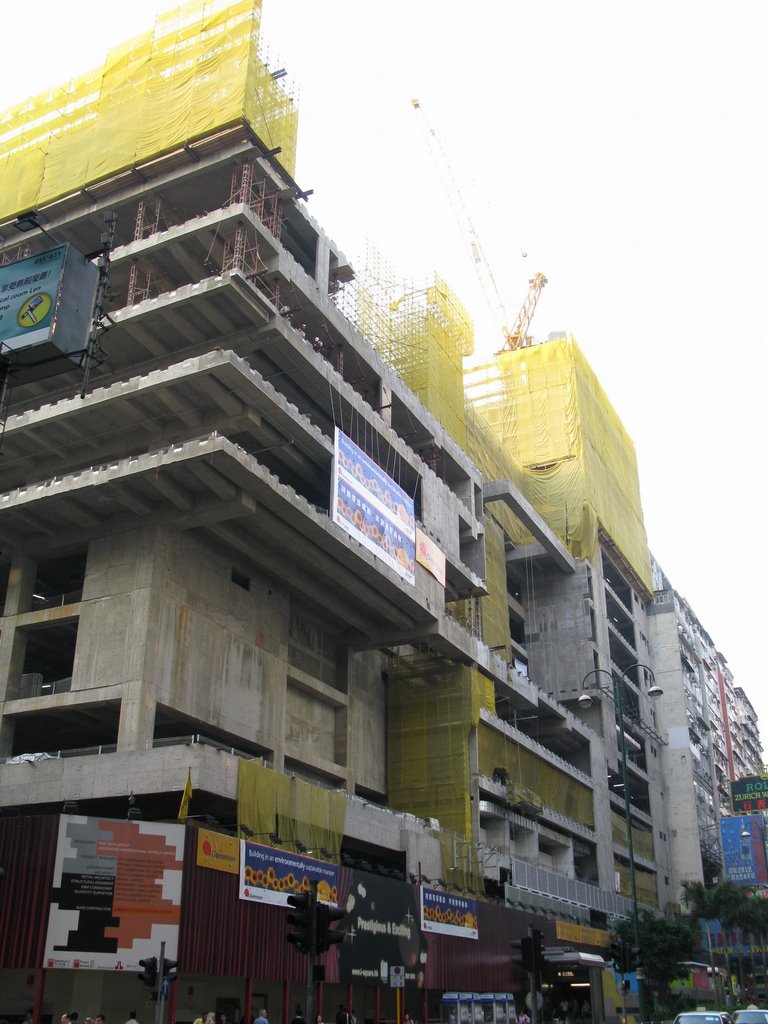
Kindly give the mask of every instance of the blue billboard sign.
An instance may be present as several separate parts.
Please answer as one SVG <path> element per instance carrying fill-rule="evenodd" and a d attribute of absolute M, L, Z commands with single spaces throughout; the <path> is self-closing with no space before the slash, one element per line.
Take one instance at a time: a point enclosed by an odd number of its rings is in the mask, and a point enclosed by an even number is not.
<path fill-rule="evenodd" d="M 723 852 L 725 878 L 739 885 L 768 885 L 768 867 L 766 863 L 765 820 L 761 814 L 723 818 L 720 823 Z"/>

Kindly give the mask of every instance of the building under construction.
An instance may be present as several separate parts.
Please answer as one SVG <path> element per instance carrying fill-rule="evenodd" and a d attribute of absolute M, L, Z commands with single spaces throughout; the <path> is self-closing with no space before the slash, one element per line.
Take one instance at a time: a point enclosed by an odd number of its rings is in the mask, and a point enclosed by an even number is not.
<path fill-rule="evenodd" d="M 462 364 L 473 348 L 471 319 L 444 280 L 407 286 L 373 253 L 358 274 L 310 214 L 295 172 L 297 108 L 258 53 L 259 0 L 191 1 L 109 55 L 103 68 L 17 107 L 0 120 L 0 262 L 9 267 L 65 244 L 100 270 L 96 318 L 65 362 L 24 361 L 18 348 L 0 347 L 5 375 L 0 493 L 0 806 L 0 860 L 6 872 L 0 919 L 0 1014 L 48 1019 L 69 1004 L 147 1016 L 154 1008 L 131 972 L 97 969 L 97 959 L 70 959 L 51 938 L 53 893 L 60 893 L 61 836 L 97 820 L 186 829 L 177 958 L 182 984 L 170 987 L 170 1014 L 182 1022 L 214 1006 L 237 1020 L 261 1003 L 282 1020 L 306 993 L 306 960 L 287 941 L 284 908 L 243 898 L 244 859 L 252 845 L 282 858 L 310 856 L 334 871 L 358 941 L 335 946 L 313 994 L 322 1013 L 343 1002 L 374 1022 L 396 1014 L 387 965 L 404 965 L 403 1006 L 420 1019 L 439 1019 L 444 990 L 509 993 L 522 1003 L 530 978 L 497 950 L 535 930 L 546 945 L 540 1013 L 589 995 L 597 1022 L 620 1015 L 619 979 L 603 965 L 612 920 L 630 914 L 633 881 L 640 905 L 663 910 L 676 895 L 671 886 L 660 761 L 663 738 L 648 699 L 650 569 L 633 447 L 576 343 L 565 337 L 503 353 L 465 376 Z M 229 838 L 241 864 L 217 870 L 209 851 Z M 428 901 L 463 911 L 450 928 L 425 910 Z M 617 738 L 616 687 L 622 688 L 622 738 Z M 587 711 L 577 701 L 588 690 L 596 699 Z"/>

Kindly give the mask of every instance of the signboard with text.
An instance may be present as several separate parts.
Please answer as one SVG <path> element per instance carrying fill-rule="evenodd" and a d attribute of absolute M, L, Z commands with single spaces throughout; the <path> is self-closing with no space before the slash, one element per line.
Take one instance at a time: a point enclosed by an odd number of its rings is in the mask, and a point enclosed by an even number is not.
<path fill-rule="evenodd" d="M 158 954 L 162 940 L 166 942 L 166 956 L 176 958 L 179 928 L 185 827 L 181 825 L 138 821 L 118 821 L 75 815 L 61 815 L 60 822 L 43 967 L 106 970 L 139 970 L 139 960 Z"/>
<path fill-rule="evenodd" d="M 339 884 L 339 869 L 337 865 L 262 845 L 240 840 L 240 898 L 249 901 L 288 907 L 287 899 L 289 895 L 308 891 L 313 880 L 318 882 L 318 900 L 335 906 L 338 900 Z"/>
<path fill-rule="evenodd" d="M 731 781 L 731 800 L 732 808 L 735 813 L 744 812 L 749 812 L 768 809 L 768 777 L 753 776 Z"/>
<path fill-rule="evenodd" d="M 99 273 L 97 267 L 68 244 L 0 266 L 0 355 L 11 363 L 16 383 L 36 381 L 80 366 L 88 341 L 94 310 L 94 303 Z"/>
<path fill-rule="evenodd" d="M 330 506 L 333 521 L 369 551 L 382 560 L 410 584 L 415 584 L 415 520 L 413 499 L 349 438 L 336 427 L 334 443 L 334 455 Z"/>
<path fill-rule="evenodd" d="M 478 914 L 477 901 L 445 891 L 421 887 L 420 893 L 421 907 L 421 927 L 423 932 L 439 933 L 457 937 L 478 939 Z"/>

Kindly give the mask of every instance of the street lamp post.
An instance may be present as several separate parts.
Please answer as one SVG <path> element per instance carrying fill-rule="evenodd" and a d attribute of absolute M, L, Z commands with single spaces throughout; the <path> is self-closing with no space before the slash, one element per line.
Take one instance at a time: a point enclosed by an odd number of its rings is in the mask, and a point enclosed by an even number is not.
<path fill-rule="evenodd" d="M 631 669 L 643 669 L 650 675 L 652 682 L 647 694 L 654 699 L 664 692 L 655 684 L 655 677 L 649 666 L 639 663 L 635 663 L 622 672 L 621 678 L 617 678 L 613 673 L 605 669 L 592 669 L 582 680 L 582 691 L 577 701 L 582 708 L 588 708 L 592 703 L 592 698 L 585 687 L 586 682 L 591 676 L 608 675 L 611 680 L 611 686 L 601 685 L 598 681 L 590 688 L 607 694 L 614 701 L 619 731 L 619 746 L 624 794 L 628 854 L 630 877 L 633 930 L 635 948 L 640 949 L 639 914 L 633 840 L 630 795 L 628 781 L 627 759 L 624 718 L 623 683 Z M 646 1020 L 645 988 L 643 978 L 637 974 L 639 1014 L 641 1023 Z"/>

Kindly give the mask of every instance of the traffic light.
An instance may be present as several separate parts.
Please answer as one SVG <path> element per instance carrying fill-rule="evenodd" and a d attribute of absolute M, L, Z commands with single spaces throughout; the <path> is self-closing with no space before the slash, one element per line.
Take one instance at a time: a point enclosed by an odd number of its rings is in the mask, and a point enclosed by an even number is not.
<path fill-rule="evenodd" d="M 295 909 L 296 913 L 288 913 L 287 922 L 294 927 L 294 932 L 287 934 L 287 941 L 293 945 L 298 952 L 315 955 L 315 920 L 316 898 L 314 891 L 289 895 L 287 899 L 288 904 Z"/>
<path fill-rule="evenodd" d="M 178 977 L 178 963 L 176 960 L 164 959 L 163 964 L 163 981 L 166 982 L 171 983 L 176 981 Z"/>
<path fill-rule="evenodd" d="M 327 952 L 333 945 L 343 942 L 346 936 L 345 930 L 331 928 L 332 924 L 343 919 L 345 915 L 344 911 L 319 902 L 316 907 L 316 945 L 315 949 L 317 953 Z"/>
<path fill-rule="evenodd" d="M 138 976 L 139 980 L 150 988 L 155 988 L 157 982 L 158 966 L 158 961 L 156 957 L 141 959 L 138 964 L 144 969 Z"/>
<path fill-rule="evenodd" d="M 516 956 L 512 955 L 511 962 L 520 966 L 530 973 L 534 971 L 536 966 L 535 951 L 534 941 L 532 937 L 527 936 L 521 939 L 511 941 L 512 948 L 520 951 L 520 955 Z"/>
<path fill-rule="evenodd" d="M 627 968 L 628 971 L 637 971 L 641 968 L 640 957 L 641 952 L 639 947 L 630 947 L 628 946 L 626 950 L 627 954 L 626 958 Z"/>
<path fill-rule="evenodd" d="M 543 935 L 538 929 L 532 928 L 531 935 L 533 951 L 533 969 L 539 972 L 542 968 L 544 963 L 544 946 Z"/>
<path fill-rule="evenodd" d="M 610 943 L 609 952 L 609 956 L 612 962 L 613 970 L 617 973 L 625 973 L 625 944 L 620 938 L 614 937 Z"/>

